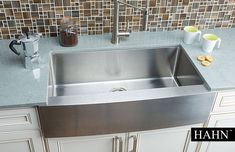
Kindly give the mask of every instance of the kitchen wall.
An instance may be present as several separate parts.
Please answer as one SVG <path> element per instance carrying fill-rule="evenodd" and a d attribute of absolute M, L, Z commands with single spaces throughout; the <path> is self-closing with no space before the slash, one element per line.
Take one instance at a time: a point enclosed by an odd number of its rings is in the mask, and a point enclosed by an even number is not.
<path fill-rule="evenodd" d="M 113 0 L 0 0 L 0 39 L 17 38 L 22 32 L 26 30 L 43 33 L 44 37 L 57 36 L 59 28 L 60 19 L 65 16 L 71 16 L 76 21 L 80 28 L 78 32 L 80 35 L 97 34 L 109 33 L 111 31 L 113 11 Z M 148 30 L 152 32 L 156 31 L 175 30 L 182 30 L 183 27 L 187 25 L 194 25 L 200 28 L 230 28 L 235 26 L 235 0 L 149 0 L 149 3 L 147 4 L 146 0 L 123 0 L 139 7 L 144 8 L 148 5 L 149 6 L 149 13 Z M 140 11 L 129 7 L 121 6 L 120 10 L 120 27 L 123 31 L 126 25 L 126 21 L 129 21 L 133 31 L 140 31 L 142 26 L 143 13 Z"/>

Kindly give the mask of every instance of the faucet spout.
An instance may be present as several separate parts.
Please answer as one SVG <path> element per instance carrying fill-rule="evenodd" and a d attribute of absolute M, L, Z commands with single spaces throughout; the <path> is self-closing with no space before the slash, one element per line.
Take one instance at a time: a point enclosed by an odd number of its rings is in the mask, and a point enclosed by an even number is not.
<path fill-rule="evenodd" d="M 116 44 L 118 44 L 120 41 L 120 37 L 122 36 L 126 36 L 127 38 L 130 34 L 129 28 L 129 24 L 127 29 L 126 32 L 119 32 L 119 5 L 122 4 L 127 6 L 130 7 L 143 11 L 144 11 L 144 16 L 148 15 L 147 14 L 147 9 L 145 9 L 139 8 L 133 5 L 127 3 L 120 0 L 114 0 L 114 16 L 113 25 L 112 36 L 111 43 Z M 146 25 L 145 23 L 144 26 Z M 146 19 L 145 21 L 147 21 Z"/>

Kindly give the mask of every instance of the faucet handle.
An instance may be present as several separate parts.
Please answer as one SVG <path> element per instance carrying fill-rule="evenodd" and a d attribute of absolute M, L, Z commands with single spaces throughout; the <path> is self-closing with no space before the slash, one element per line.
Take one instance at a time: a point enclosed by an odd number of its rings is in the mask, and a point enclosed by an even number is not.
<path fill-rule="evenodd" d="M 126 32 L 132 33 L 131 32 L 133 31 L 131 29 L 129 20 L 127 21 Z"/>

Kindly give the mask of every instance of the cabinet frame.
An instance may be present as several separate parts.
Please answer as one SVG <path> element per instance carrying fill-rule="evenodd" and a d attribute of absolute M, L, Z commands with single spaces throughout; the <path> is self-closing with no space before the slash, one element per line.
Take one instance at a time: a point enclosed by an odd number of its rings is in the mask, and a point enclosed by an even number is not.
<path fill-rule="evenodd" d="M 235 112 L 231 113 L 226 113 L 220 114 L 222 113 L 215 114 L 211 114 L 208 121 L 208 125 L 205 127 L 216 127 L 217 123 L 222 120 L 235 119 Z M 211 143 L 212 142 L 200 142 L 197 148 L 197 152 L 207 152 L 209 147 Z"/>
<path fill-rule="evenodd" d="M 23 142 L 27 143 L 28 149 L 29 147 L 30 152 L 44 152 L 45 150 L 45 148 L 42 135 L 41 136 L 40 130 L 27 130 L 23 131 L 18 131 L 4 132 L 0 132 L 0 149 L 2 144 L 13 144 Z M 19 149 L 17 150 L 20 152 L 22 152 Z"/>

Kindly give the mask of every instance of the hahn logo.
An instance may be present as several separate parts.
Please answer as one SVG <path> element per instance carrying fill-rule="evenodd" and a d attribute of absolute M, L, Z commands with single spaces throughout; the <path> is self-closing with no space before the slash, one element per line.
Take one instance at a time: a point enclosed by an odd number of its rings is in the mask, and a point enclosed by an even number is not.
<path fill-rule="evenodd" d="M 235 128 L 191 128 L 191 141 L 235 141 Z"/>

